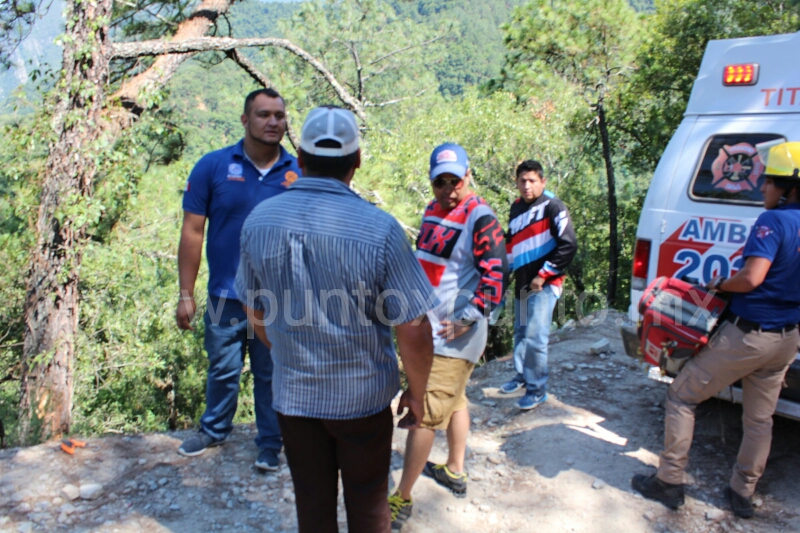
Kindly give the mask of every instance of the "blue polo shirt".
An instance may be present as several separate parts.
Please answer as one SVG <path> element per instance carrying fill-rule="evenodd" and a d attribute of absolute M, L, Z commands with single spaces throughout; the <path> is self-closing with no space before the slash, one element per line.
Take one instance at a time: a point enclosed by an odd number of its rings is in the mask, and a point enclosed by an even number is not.
<path fill-rule="evenodd" d="M 800 323 L 800 204 L 795 203 L 767 211 L 760 215 L 750 233 L 743 252 L 743 258 L 760 257 L 769 259 L 772 263 L 763 283 L 749 293 L 733 293 L 731 300 L 731 311 L 737 315 L 760 324 L 766 330 Z"/>
<path fill-rule="evenodd" d="M 209 268 L 208 295 L 238 299 L 234 285 L 240 254 L 239 246 L 241 229 L 246 218 L 260 202 L 284 192 L 301 174 L 295 158 L 281 146 L 279 159 L 264 177 L 245 155 L 243 149 L 243 139 L 236 144 L 207 154 L 198 161 L 188 178 L 183 199 L 183 210 L 208 218 L 206 254 Z"/>

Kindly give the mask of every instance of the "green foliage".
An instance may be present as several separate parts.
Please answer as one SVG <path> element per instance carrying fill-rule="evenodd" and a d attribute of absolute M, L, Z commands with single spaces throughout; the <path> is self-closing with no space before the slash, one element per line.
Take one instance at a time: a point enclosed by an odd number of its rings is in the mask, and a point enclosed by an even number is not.
<path fill-rule="evenodd" d="M 484 90 L 511 90 L 520 98 L 548 99 L 561 94 L 559 106 L 570 141 L 567 151 L 575 166 L 581 167 L 580 172 L 570 174 L 562 198 L 570 208 L 579 239 L 579 252 L 569 271 L 578 294 L 586 290 L 604 293 L 610 265 L 608 256 L 610 245 L 608 184 L 599 136 L 599 107 L 603 107 L 611 141 L 610 161 L 616 173 L 617 224 L 619 253 L 618 282 L 613 296 L 617 306 L 625 308 L 629 299 L 629 255 L 635 239 L 635 226 L 646 186 L 635 167 L 626 167 L 627 139 L 615 128 L 618 121 L 618 101 L 627 89 L 629 77 L 635 69 L 634 55 L 641 38 L 639 17 L 626 0 L 572 0 L 557 2 L 537 0 L 527 5 L 516 9 L 510 22 L 504 26 L 507 58 L 500 75 L 485 86 Z"/>
<path fill-rule="evenodd" d="M 245 96 L 250 91 L 258 88 L 247 74 L 230 60 L 211 67 L 203 64 L 199 61 L 189 61 L 173 78 L 168 86 L 169 94 L 162 109 L 166 120 L 175 125 L 178 130 L 174 142 L 177 148 L 185 149 L 185 159 L 193 163 L 207 152 L 224 147 L 238 141 L 242 134 L 242 128 L 240 120 Z"/>
<path fill-rule="evenodd" d="M 441 94 L 448 96 L 460 95 L 470 87 L 482 84 L 497 75 L 504 62 L 505 49 L 502 44 L 502 37 L 500 26 L 507 21 L 514 7 L 522 4 L 523 0 L 502 0 L 498 1 L 472 0 L 417 0 L 412 2 L 404 1 L 393 1 L 394 7 L 401 16 L 410 17 L 414 20 L 435 28 L 451 27 L 445 34 L 446 53 L 440 58 L 426 58 L 426 64 L 432 66 L 435 71 Z"/>
<path fill-rule="evenodd" d="M 19 363 L 22 351 L 24 324 L 21 312 L 26 294 L 26 280 L 30 249 L 34 243 L 33 226 L 37 217 L 38 197 L 50 133 L 46 126 L 49 109 L 44 107 L 35 115 L 29 114 L 18 117 L 8 117 L 3 127 L 2 140 L 0 144 L 0 262 L 3 266 L 0 284 L 0 416 L 12 441 L 15 437 L 20 373 Z"/>
<path fill-rule="evenodd" d="M 606 178 L 595 129 L 596 103 L 604 101 L 614 149 L 621 251 L 617 305 L 627 306 L 632 248 L 650 169 L 680 119 L 707 39 L 797 30 L 799 4 L 749 0 L 664 0 L 653 3 L 648 0 L 624 0 L 537 0 L 522 8 L 519 1 L 439 0 L 330 0 L 301 3 L 269 3 L 242 1 L 213 29 L 215 35 L 286 37 L 323 61 L 348 90 L 368 103 L 363 165 L 354 182 L 356 190 L 415 230 L 432 193 L 427 176 L 429 151 L 442 142 L 455 141 L 467 148 L 473 166 L 475 191 L 489 202 L 504 224 L 515 197 L 514 170 L 520 160 L 532 158 L 543 162 L 549 187 L 570 209 L 580 245 L 562 296 L 564 320 L 591 309 L 597 300 L 580 294 L 604 292 L 608 266 L 608 219 Z M 184 427 L 196 423 L 204 408 L 205 359 L 201 319 L 193 332 L 179 332 L 174 323 L 177 289 L 176 253 L 181 221 L 181 190 L 192 165 L 204 153 L 233 143 L 242 136 L 239 119 L 245 94 L 258 86 L 241 69 L 221 54 L 209 53 L 186 62 L 164 92 L 152 94 L 161 110 L 145 115 L 112 146 L 100 141 L 92 150 L 99 173 L 92 202 L 65 201 L 65 209 L 88 225 L 90 238 L 81 270 L 81 309 L 75 373 L 75 431 L 86 433 L 145 431 Z M 52 100 L 32 104 L 22 100 L 28 115 L 5 116 L 0 156 L 0 261 L 4 266 L 0 284 L 0 416 L 13 433 L 23 326 L 21 313 L 40 184 L 48 142 Z M 296 131 L 309 107 L 339 100 L 317 71 L 282 49 L 246 50 L 246 54 L 286 98 Z M 129 4 L 116 3 L 112 30 L 116 39 L 144 39 L 172 33 L 192 5 L 182 0 L 151 4 L 152 14 L 135 16 Z M 487 349 L 494 356 L 511 350 L 511 311 L 506 309 Z M 245 372 L 237 421 L 253 420 L 252 377 Z M 149 62 L 116 62 L 112 88 L 127 74 L 148 66 Z M 204 261 L 197 284 L 200 295 L 208 277 Z"/>
<path fill-rule="evenodd" d="M 527 94 L 549 84 L 549 79 L 555 74 L 571 84 L 587 102 L 593 103 L 603 99 L 606 93 L 618 86 L 632 68 L 632 55 L 638 43 L 638 27 L 635 12 L 625 0 L 573 0 L 556 2 L 537 0 L 523 7 L 516 9 L 510 22 L 504 26 L 504 40 L 509 51 L 498 83 L 507 89 L 514 88 L 518 94 Z"/>
<path fill-rule="evenodd" d="M 446 32 L 446 28 L 437 29 L 399 17 L 387 2 L 380 0 L 347 1 L 326 0 L 304 3 L 291 20 L 283 22 L 280 27 L 284 35 L 324 63 L 340 83 L 357 99 L 364 102 L 377 123 L 390 123 L 394 114 L 390 103 L 428 91 L 434 92 L 437 86 L 435 77 L 428 66 L 428 61 L 436 61 L 442 51 L 435 39 Z M 298 58 L 287 56 L 286 52 L 275 50 L 265 50 L 268 64 L 275 65 L 271 70 L 281 76 L 276 82 L 286 95 L 292 108 L 299 110 L 298 117 L 316 105 L 339 102 L 339 98 L 316 70 Z"/>
<path fill-rule="evenodd" d="M 181 218 L 181 193 L 189 165 L 182 162 L 148 172 L 140 183 L 135 200 L 104 243 L 93 242 L 86 249 L 82 268 L 81 287 L 81 334 L 76 347 L 77 359 L 75 374 L 75 432 L 151 431 L 191 425 L 202 413 L 205 376 L 205 356 L 202 349 L 202 320 L 194 332 L 183 334 L 175 327 L 174 315 L 177 302 L 176 252 Z M 206 277 L 205 270 L 198 283 L 203 284 Z"/>

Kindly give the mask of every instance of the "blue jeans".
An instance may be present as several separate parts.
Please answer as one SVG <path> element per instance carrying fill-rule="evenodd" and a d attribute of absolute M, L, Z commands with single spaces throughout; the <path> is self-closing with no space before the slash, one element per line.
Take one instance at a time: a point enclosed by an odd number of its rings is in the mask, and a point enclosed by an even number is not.
<path fill-rule="evenodd" d="M 257 338 L 247 339 L 247 320 L 241 302 L 209 295 L 205 319 L 205 347 L 209 360 L 206 396 L 206 409 L 200 420 L 202 431 L 215 439 L 224 439 L 231 433 L 238 400 L 240 376 L 244 364 L 245 352 L 249 351 L 251 368 L 254 380 L 254 396 L 256 420 L 258 435 L 255 442 L 259 450 L 269 449 L 278 452 L 283 448 L 276 412 L 272 408 L 272 380 L 273 364 L 269 349 Z"/>
<path fill-rule="evenodd" d="M 514 365 L 517 372 L 516 380 L 526 384 L 526 393 L 537 395 L 545 394 L 548 375 L 547 358 L 549 337 L 553 311 L 558 298 L 551 285 L 546 285 L 539 293 L 529 293 L 524 302 L 515 297 L 514 348 Z"/>

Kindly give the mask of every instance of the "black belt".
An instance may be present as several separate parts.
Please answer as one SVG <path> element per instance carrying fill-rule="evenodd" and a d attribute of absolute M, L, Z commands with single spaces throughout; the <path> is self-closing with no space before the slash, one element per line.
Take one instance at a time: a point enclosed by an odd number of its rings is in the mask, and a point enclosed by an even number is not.
<path fill-rule="evenodd" d="M 750 333 L 753 331 L 757 331 L 769 333 L 787 333 L 793 331 L 797 326 L 797 324 L 792 324 L 777 328 L 762 328 L 761 324 L 738 316 L 732 313 L 726 318 L 745 334 Z"/>

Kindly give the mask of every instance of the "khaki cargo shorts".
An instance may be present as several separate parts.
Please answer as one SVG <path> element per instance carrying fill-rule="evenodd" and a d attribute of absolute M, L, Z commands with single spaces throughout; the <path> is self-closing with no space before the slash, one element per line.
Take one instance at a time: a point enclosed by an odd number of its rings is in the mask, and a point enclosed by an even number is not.
<path fill-rule="evenodd" d="M 435 355 L 427 385 L 424 401 L 425 412 L 421 427 L 431 429 L 447 429 L 452 414 L 466 408 L 468 403 L 465 391 L 468 382 L 475 365 L 467 360 Z"/>

